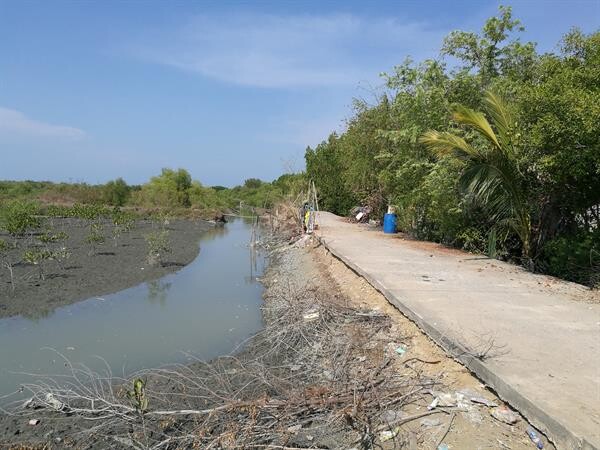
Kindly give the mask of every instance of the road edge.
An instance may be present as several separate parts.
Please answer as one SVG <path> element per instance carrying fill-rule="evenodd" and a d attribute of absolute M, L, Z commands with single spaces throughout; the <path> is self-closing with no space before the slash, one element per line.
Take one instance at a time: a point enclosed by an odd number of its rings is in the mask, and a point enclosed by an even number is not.
<path fill-rule="evenodd" d="M 500 398 L 522 414 L 528 421 L 546 435 L 558 449 L 573 450 L 600 450 L 583 437 L 578 436 L 553 417 L 520 393 L 498 375 L 484 362 L 470 355 L 467 349 L 457 341 L 447 336 L 433 324 L 429 323 L 421 317 L 379 281 L 373 277 L 369 273 L 337 251 L 326 238 L 315 233 L 314 235 L 325 248 L 335 257 L 357 274 L 363 278 L 385 297 L 388 301 L 414 323 L 431 339 L 451 356 L 467 368 L 478 378 L 497 393 Z"/>

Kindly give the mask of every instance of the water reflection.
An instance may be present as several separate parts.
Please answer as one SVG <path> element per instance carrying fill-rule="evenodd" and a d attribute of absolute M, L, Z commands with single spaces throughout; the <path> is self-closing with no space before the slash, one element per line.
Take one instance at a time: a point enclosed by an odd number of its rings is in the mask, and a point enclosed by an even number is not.
<path fill-rule="evenodd" d="M 173 283 L 163 280 L 159 279 L 147 283 L 148 289 L 148 299 L 150 303 L 164 305 L 166 301 L 168 292 Z"/>

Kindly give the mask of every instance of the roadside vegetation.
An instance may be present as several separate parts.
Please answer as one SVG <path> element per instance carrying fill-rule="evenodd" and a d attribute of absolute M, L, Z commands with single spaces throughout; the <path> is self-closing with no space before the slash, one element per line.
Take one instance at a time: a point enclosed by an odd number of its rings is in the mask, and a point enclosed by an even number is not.
<path fill-rule="evenodd" d="M 306 152 L 307 177 L 316 182 L 322 208 L 345 216 L 355 205 L 368 205 L 380 216 L 390 204 L 396 206 L 400 230 L 417 238 L 434 241 L 520 263 L 527 268 L 593 286 L 600 282 L 600 91 L 600 31 L 587 35 L 574 28 L 564 36 L 555 53 L 539 54 L 534 43 L 520 41 L 518 35 L 524 29 L 508 7 L 501 7 L 498 15 L 487 20 L 480 33 L 454 31 L 443 41 L 439 59 L 416 62 L 408 59 L 383 76 L 386 85 L 373 102 L 354 100 L 354 112 L 342 134 L 333 133 L 314 149 L 309 147 Z"/>

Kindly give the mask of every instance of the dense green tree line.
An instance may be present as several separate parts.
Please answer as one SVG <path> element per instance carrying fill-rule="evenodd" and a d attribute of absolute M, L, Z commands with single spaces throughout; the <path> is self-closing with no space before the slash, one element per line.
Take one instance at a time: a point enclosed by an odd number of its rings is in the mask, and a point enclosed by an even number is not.
<path fill-rule="evenodd" d="M 389 204 L 397 206 L 399 227 L 414 236 L 518 261 L 531 268 L 588 284 L 598 284 L 600 278 L 600 31 L 586 35 L 574 28 L 565 35 L 556 53 L 539 54 L 534 43 L 522 43 L 517 36 L 524 29 L 508 8 L 501 7 L 498 15 L 488 19 L 480 33 L 454 31 L 443 41 L 440 59 L 415 63 L 409 59 L 384 76 L 386 86 L 375 103 L 355 100 L 354 113 L 343 133 L 331 135 L 317 147 L 306 151 L 307 176 L 316 182 L 323 207 L 343 215 L 356 204 L 369 204 L 381 215 Z"/>

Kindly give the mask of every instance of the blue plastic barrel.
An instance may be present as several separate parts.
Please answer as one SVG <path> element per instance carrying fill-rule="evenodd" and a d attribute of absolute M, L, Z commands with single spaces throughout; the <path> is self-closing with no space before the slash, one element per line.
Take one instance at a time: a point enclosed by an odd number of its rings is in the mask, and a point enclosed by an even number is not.
<path fill-rule="evenodd" d="M 390 233 L 388 234 L 396 233 L 396 221 L 397 217 L 396 214 L 392 214 L 388 213 L 384 215 L 383 228 L 384 233 Z"/>

